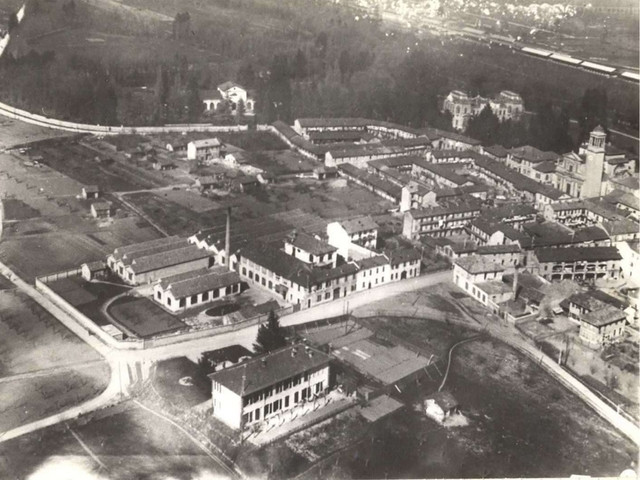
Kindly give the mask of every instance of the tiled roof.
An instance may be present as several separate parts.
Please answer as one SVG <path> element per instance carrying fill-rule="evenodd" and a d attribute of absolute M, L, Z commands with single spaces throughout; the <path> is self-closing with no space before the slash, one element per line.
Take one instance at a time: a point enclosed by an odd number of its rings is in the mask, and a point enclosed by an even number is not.
<path fill-rule="evenodd" d="M 598 327 L 604 326 L 616 322 L 625 320 L 626 316 L 624 312 L 612 306 L 608 305 L 601 309 L 589 312 L 581 317 L 581 320 L 591 325 Z"/>
<path fill-rule="evenodd" d="M 459 406 L 458 402 L 452 394 L 446 391 L 441 392 L 437 392 L 427 398 L 432 398 L 441 409 L 446 412 Z"/>
<path fill-rule="evenodd" d="M 622 178 L 610 178 L 610 182 L 627 187 L 628 188 L 636 190 L 640 189 L 640 183 L 637 174 Z"/>
<path fill-rule="evenodd" d="M 477 254 L 480 255 L 504 254 L 509 253 L 521 253 L 521 247 L 517 244 L 507 244 L 505 245 L 485 245 L 477 247 Z"/>
<path fill-rule="evenodd" d="M 287 254 L 283 251 L 263 243 L 253 243 L 245 246 L 240 249 L 240 256 L 249 260 L 256 264 L 261 266 L 279 276 L 305 288 L 311 285 L 311 267 L 297 258 Z"/>
<path fill-rule="evenodd" d="M 213 139 L 207 139 L 195 140 L 189 143 L 193 143 L 196 148 L 204 148 L 209 147 L 220 146 L 221 145 L 220 141 L 216 138 L 211 138 Z"/>
<path fill-rule="evenodd" d="M 373 174 L 370 174 L 366 171 L 348 163 L 344 163 L 338 166 L 338 168 L 346 176 L 360 181 L 366 185 L 383 192 L 397 201 L 401 200 L 402 191 L 401 187 L 385 179 Z"/>
<path fill-rule="evenodd" d="M 570 303 L 575 304 L 588 311 L 592 311 L 600 309 L 607 305 L 612 306 L 623 311 L 628 306 L 627 303 L 620 300 L 600 290 L 587 290 L 589 291 L 579 292 L 572 295 L 567 299 Z"/>
<path fill-rule="evenodd" d="M 425 134 L 431 137 L 432 135 L 453 140 L 458 142 L 467 144 L 471 146 L 476 146 L 481 144 L 481 142 L 466 136 L 456 133 L 438 129 L 429 127 L 422 130 Z"/>
<path fill-rule="evenodd" d="M 622 258 L 616 247 L 568 247 L 564 248 L 548 248 L 536 250 L 535 255 L 540 263 L 557 262 L 603 261 L 619 260 Z"/>
<path fill-rule="evenodd" d="M 459 186 L 462 186 L 470 181 L 470 179 L 464 176 L 458 174 L 454 171 L 459 167 L 454 164 L 453 165 L 439 164 L 435 164 L 429 163 L 424 160 L 413 162 L 417 166 L 449 181 L 454 183 Z"/>
<path fill-rule="evenodd" d="M 557 161 L 560 157 L 559 155 L 553 152 L 547 151 L 543 151 L 531 146 L 527 145 L 523 146 L 509 150 L 509 153 L 514 157 L 533 163 L 538 163 L 546 161 Z"/>
<path fill-rule="evenodd" d="M 430 207 L 418 210 L 409 210 L 410 213 L 414 219 L 424 218 L 443 215 L 450 214 L 480 211 L 480 204 L 473 199 L 469 199 L 469 201 L 456 203 L 447 205 Z"/>
<path fill-rule="evenodd" d="M 99 191 L 99 187 L 95 185 L 87 185 L 82 188 L 88 193 L 98 193 Z"/>
<path fill-rule="evenodd" d="M 404 248 L 396 250 L 387 252 L 386 251 L 386 255 L 389 259 L 391 265 L 393 266 L 398 265 L 402 263 L 409 262 L 413 262 L 421 259 L 421 253 L 412 248 Z"/>
<path fill-rule="evenodd" d="M 172 236 L 170 237 L 162 238 L 139 243 L 116 248 L 113 254 L 116 259 L 122 258 L 123 255 L 137 251 L 146 249 L 170 243 L 173 243 L 181 239 L 177 236 Z"/>
<path fill-rule="evenodd" d="M 382 266 L 390 263 L 388 258 L 383 255 L 376 255 L 371 257 L 362 259 L 357 261 L 356 263 L 361 270 L 365 270 Z"/>
<path fill-rule="evenodd" d="M 190 272 L 192 275 L 186 278 L 182 276 L 178 277 L 175 276 L 162 279 L 160 286 L 164 289 L 171 292 L 174 298 L 178 299 L 224 287 L 240 283 L 241 279 L 236 272 L 224 271 L 222 272 L 216 269 L 214 270 L 199 270 L 195 272 Z"/>
<path fill-rule="evenodd" d="M 378 225 L 372 218 L 368 216 L 364 216 L 356 218 L 353 219 L 343 220 L 339 222 L 343 229 L 349 234 L 353 234 L 371 230 L 378 230 Z"/>
<path fill-rule="evenodd" d="M 488 153 L 497 157 L 506 158 L 508 153 L 508 150 L 503 147 L 499 145 L 492 145 L 494 146 L 484 147 L 483 146 L 483 150 Z"/>
<path fill-rule="evenodd" d="M 109 202 L 96 202 L 91 204 L 92 208 L 96 210 L 96 211 L 103 210 L 110 210 L 112 206 L 113 205 Z"/>
<path fill-rule="evenodd" d="M 625 219 L 622 219 L 614 221 L 607 221 L 603 222 L 603 226 L 606 232 L 610 235 L 636 234 L 640 233 L 640 229 L 639 225 L 631 220 Z"/>
<path fill-rule="evenodd" d="M 331 357 L 319 351 L 301 344 L 289 346 L 267 354 L 246 361 L 226 369 L 221 370 L 209 375 L 211 380 L 222 385 L 238 395 L 248 395 L 274 385 L 279 382 L 304 373 L 324 366 L 330 363 Z M 306 347 L 309 353 L 305 352 Z"/>
<path fill-rule="evenodd" d="M 544 161 L 542 162 L 537 164 L 534 168 L 535 170 L 540 172 L 543 173 L 552 173 L 556 171 L 556 165 L 555 161 Z"/>
<path fill-rule="evenodd" d="M 125 265 L 131 264 L 135 259 L 149 256 L 186 247 L 190 245 L 187 239 L 177 239 L 176 241 L 139 250 L 123 255 L 122 260 Z"/>
<path fill-rule="evenodd" d="M 500 272 L 504 270 L 504 268 L 498 264 L 488 260 L 481 256 L 472 255 L 456 259 L 455 263 L 466 271 L 472 274 L 495 272 Z"/>
<path fill-rule="evenodd" d="M 139 258 L 133 261 L 129 267 L 136 274 L 144 273 L 197 260 L 204 259 L 209 257 L 209 253 L 205 250 L 198 249 L 194 244 L 183 248 L 160 253 L 144 257 Z"/>
<path fill-rule="evenodd" d="M 322 255 L 335 252 L 337 249 L 327 243 L 317 239 L 310 235 L 303 233 L 296 233 L 294 238 L 289 238 L 288 242 L 295 247 L 299 248 L 304 251 L 316 255 Z"/>
<path fill-rule="evenodd" d="M 105 262 L 101 260 L 97 260 L 99 261 L 90 262 L 83 264 L 87 266 L 90 271 L 92 271 L 103 270 L 107 268 L 106 262 Z"/>
<path fill-rule="evenodd" d="M 224 92 L 234 87 L 237 87 L 246 90 L 246 89 L 237 83 L 232 81 L 227 81 L 217 86 L 219 90 Z"/>

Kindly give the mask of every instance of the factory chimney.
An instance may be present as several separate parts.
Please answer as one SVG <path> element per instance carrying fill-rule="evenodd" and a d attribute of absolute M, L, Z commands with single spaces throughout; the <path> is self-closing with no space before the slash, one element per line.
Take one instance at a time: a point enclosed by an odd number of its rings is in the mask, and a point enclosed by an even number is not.
<path fill-rule="evenodd" d="M 518 273 L 519 267 L 520 266 L 516 265 L 513 280 L 513 287 L 512 300 L 516 300 L 517 299 L 518 287 Z"/>
<path fill-rule="evenodd" d="M 230 266 L 230 233 L 231 211 L 231 207 L 227 207 L 226 225 L 225 248 L 225 265 L 229 270 Z"/>

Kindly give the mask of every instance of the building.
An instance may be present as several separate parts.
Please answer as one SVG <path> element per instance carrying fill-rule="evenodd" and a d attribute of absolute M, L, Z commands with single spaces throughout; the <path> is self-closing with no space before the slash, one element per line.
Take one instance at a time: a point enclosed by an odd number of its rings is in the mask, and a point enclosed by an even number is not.
<path fill-rule="evenodd" d="M 626 323 L 626 316 L 624 312 L 612 306 L 608 305 L 601 309 L 590 312 L 580 317 L 579 339 L 592 348 L 601 348 L 609 344 L 617 342 L 621 340 L 624 334 Z"/>
<path fill-rule="evenodd" d="M 603 192 L 603 180 L 606 140 L 606 134 L 603 128 L 598 126 L 591 132 L 589 142 L 586 149 L 581 149 L 579 153 L 571 152 L 564 155 L 560 161 L 556 173 L 557 181 L 556 186 L 559 190 L 575 198 L 589 198 L 598 197 L 608 192 Z"/>
<path fill-rule="evenodd" d="M 241 280 L 238 274 L 220 266 L 209 269 L 201 269 L 164 277 L 154 286 L 153 297 L 155 301 L 174 313 L 215 301 L 224 297 L 241 292 Z"/>
<path fill-rule="evenodd" d="M 446 205 L 425 208 L 421 210 L 409 210 L 404 213 L 402 234 L 406 239 L 417 240 L 422 235 L 430 235 L 434 237 L 450 236 L 455 234 L 462 233 L 465 228 L 472 220 L 480 215 L 480 204 L 475 199 L 467 201 L 456 202 Z"/>
<path fill-rule="evenodd" d="M 327 229 L 328 243 L 339 249 L 339 251 L 348 250 L 354 244 L 358 245 L 367 249 L 375 249 L 377 244 L 377 239 L 379 226 L 369 215 L 361 217 L 329 223 Z"/>
<path fill-rule="evenodd" d="M 470 97 L 467 93 L 457 90 L 449 93 L 444 102 L 443 107 L 443 111 L 449 111 L 452 115 L 452 126 L 457 130 L 465 130 L 471 117 L 479 115 L 482 110 L 488 105 L 500 121 L 511 120 L 519 120 L 524 110 L 524 103 L 521 97 L 516 93 L 509 91 L 502 91 L 495 99 L 480 97 L 482 96 Z"/>
<path fill-rule="evenodd" d="M 426 415 L 440 423 L 442 423 L 450 416 L 459 412 L 459 403 L 451 393 L 445 391 L 440 393 L 440 391 L 428 397 L 425 401 L 425 411 Z"/>
<path fill-rule="evenodd" d="M 83 278 L 87 281 L 91 281 L 95 279 L 102 279 L 106 277 L 108 273 L 108 268 L 106 262 L 101 260 L 97 261 L 81 264 L 82 273 L 81 274 Z"/>
<path fill-rule="evenodd" d="M 607 307 L 614 307 L 622 312 L 628 305 L 627 303 L 602 291 L 603 290 L 589 290 L 575 293 L 561 302 L 561 306 L 568 310 L 568 316 L 574 320 L 579 321 L 583 317 L 588 314 Z"/>
<path fill-rule="evenodd" d="M 301 344 L 284 348 L 219 371 L 209 375 L 212 383 L 212 411 L 214 416 L 232 428 L 238 430 L 267 421 L 283 412 L 305 403 L 313 403 L 316 398 L 325 394 L 331 387 L 331 357 L 319 351 Z"/>
<path fill-rule="evenodd" d="M 195 140 L 188 143 L 187 148 L 187 159 L 190 160 L 204 161 L 220 158 L 221 142 L 216 138 L 211 138 L 209 139 Z"/>
<path fill-rule="evenodd" d="M 233 182 L 233 188 L 239 191 L 244 193 L 254 191 L 260 187 L 261 183 L 257 177 L 250 175 L 244 175 L 236 178 Z"/>
<path fill-rule="evenodd" d="M 95 185 L 90 185 L 88 186 L 83 186 L 82 191 L 82 195 L 84 199 L 95 199 L 99 198 L 99 187 Z"/>
<path fill-rule="evenodd" d="M 545 248 L 534 250 L 532 256 L 532 263 L 529 267 L 536 273 L 547 280 L 551 281 L 564 280 L 572 280 L 593 281 L 597 279 L 618 279 L 621 272 L 621 256 L 616 247 L 566 247 L 564 248 Z"/>
<path fill-rule="evenodd" d="M 124 280 L 128 284 L 136 285 L 151 283 L 164 277 L 209 267 L 211 258 L 208 251 L 199 249 L 194 245 L 189 244 L 188 240 L 175 236 L 118 248 L 107 259 L 107 263 L 110 269 Z"/>
<path fill-rule="evenodd" d="M 495 312 L 497 304 L 511 297 L 512 289 L 502 282 L 502 278 L 505 268 L 498 264 L 480 256 L 471 255 L 456 259 L 454 263 L 453 272 L 453 280 L 456 285 L 462 289 L 476 300 L 486 306 L 492 307 Z"/>
<path fill-rule="evenodd" d="M 364 187 L 379 196 L 394 203 L 400 203 L 402 194 L 402 188 L 398 185 L 376 175 L 369 173 L 365 170 L 346 163 L 338 166 L 338 170 L 340 175 L 355 183 Z"/>
<path fill-rule="evenodd" d="M 112 204 L 109 202 L 97 202 L 91 204 L 91 213 L 93 217 L 98 218 L 110 218 L 111 214 Z"/>
<path fill-rule="evenodd" d="M 306 233 L 299 233 L 294 231 L 289 235 L 285 241 L 285 252 L 304 262 L 317 267 L 336 267 L 337 259 L 337 248 Z"/>
<path fill-rule="evenodd" d="M 164 158 L 160 159 L 161 158 L 155 158 L 151 161 L 153 162 L 153 167 L 155 170 L 164 171 L 172 170 L 176 168 L 177 168 L 175 164 L 172 160 Z"/>
<path fill-rule="evenodd" d="M 227 81 L 217 86 L 217 90 L 207 91 L 201 91 L 200 96 L 203 100 L 205 107 L 205 111 L 217 111 L 223 103 L 228 106 L 232 114 L 236 113 L 239 103 L 243 104 L 245 115 L 255 115 L 255 101 L 247 89 L 232 81 Z"/>

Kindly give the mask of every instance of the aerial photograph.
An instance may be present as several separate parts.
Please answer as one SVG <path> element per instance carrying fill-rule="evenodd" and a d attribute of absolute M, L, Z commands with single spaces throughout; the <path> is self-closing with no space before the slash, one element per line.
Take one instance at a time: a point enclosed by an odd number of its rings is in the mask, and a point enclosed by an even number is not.
<path fill-rule="evenodd" d="M 636 0 L 407 0 L 0 0 L 0 480 L 125 480 L 638 478 L 640 465 L 640 3 Z"/>

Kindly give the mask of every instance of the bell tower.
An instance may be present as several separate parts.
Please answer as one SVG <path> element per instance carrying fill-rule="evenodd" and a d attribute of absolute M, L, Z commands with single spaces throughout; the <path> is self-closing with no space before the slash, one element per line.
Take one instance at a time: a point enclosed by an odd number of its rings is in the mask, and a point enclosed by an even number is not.
<path fill-rule="evenodd" d="M 581 190 L 581 198 L 586 198 L 599 197 L 601 194 L 605 152 L 606 138 L 606 134 L 604 130 L 601 126 L 597 126 L 590 134 L 588 146 L 586 150 L 586 163 L 585 180 Z"/>

